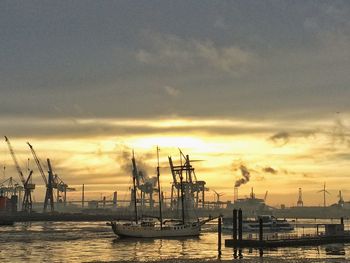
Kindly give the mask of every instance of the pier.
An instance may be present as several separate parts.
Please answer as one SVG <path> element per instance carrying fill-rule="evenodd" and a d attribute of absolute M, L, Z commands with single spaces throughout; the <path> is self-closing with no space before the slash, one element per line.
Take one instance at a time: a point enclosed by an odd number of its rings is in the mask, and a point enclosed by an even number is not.
<path fill-rule="evenodd" d="M 238 240 L 235 242 L 231 239 L 225 239 L 225 247 L 244 248 L 269 248 L 286 247 L 309 246 L 314 246 L 327 244 L 338 243 L 350 243 L 350 233 L 349 235 L 337 236 L 312 236 L 283 238 L 279 239 L 260 240 L 252 239 Z"/>
<path fill-rule="evenodd" d="M 344 221 L 342 217 L 340 220 L 340 224 L 317 224 L 317 230 L 316 234 L 308 234 L 299 236 L 297 235 L 284 235 L 268 236 L 264 237 L 263 232 L 263 223 L 261 217 L 259 221 L 259 231 L 258 238 L 252 239 L 254 238 L 243 239 L 242 228 L 243 223 L 242 216 L 242 210 L 233 209 L 233 223 L 232 221 L 233 228 L 232 239 L 225 239 L 225 247 L 242 248 L 255 248 L 259 249 L 264 248 L 290 247 L 305 246 L 313 246 L 337 243 L 350 243 L 350 232 L 344 230 Z M 319 228 L 321 225 L 326 230 L 323 232 L 319 232 Z"/>

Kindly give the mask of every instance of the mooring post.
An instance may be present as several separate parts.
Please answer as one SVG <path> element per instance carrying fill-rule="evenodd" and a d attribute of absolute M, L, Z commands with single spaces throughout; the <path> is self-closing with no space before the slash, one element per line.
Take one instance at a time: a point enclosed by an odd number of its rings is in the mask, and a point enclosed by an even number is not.
<path fill-rule="evenodd" d="M 341 225 L 344 225 L 344 218 L 342 216 L 340 219 Z"/>
<path fill-rule="evenodd" d="M 233 242 L 235 246 L 237 239 L 237 209 L 233 209 L 233 223 L 232 221 L 233 225 Z"/>
<path fill-rule="evenodd" d="M 319 224 L 316 224 L 316 234 L 318 237 L 319 233 Z"/>
<path fill-rule="evenodd" d="M 263 240 L 263 220 L 261 217 L 259 220 L 259 241 L 262 242 Z"/>
<path fill-rule="evenodd" d="M 243 223 L 242 212 L 242 211 L 240 208 L 238 211 L 238 239 L 241 243 L 242 239 Z"/>
<path fill-rule="evenodd" d="M 259 256 L 262 257 L 263 257 L 263 249 L 261 248 L 259 248 Z"/>
<path fill-rule="evenodd" d="M 221 257 L 221 236 L 222 232 L 221 234 L 222 230 L 222 220 L 221 216 L 219 216 L 218 221 L 218 256 Z"/>

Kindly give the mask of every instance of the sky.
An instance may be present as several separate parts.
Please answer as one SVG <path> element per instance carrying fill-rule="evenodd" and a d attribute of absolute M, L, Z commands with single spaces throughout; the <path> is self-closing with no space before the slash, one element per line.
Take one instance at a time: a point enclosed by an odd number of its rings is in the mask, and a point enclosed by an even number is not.
<path fill-rule="evenodd" d="M 111 197 L 114 190 L 127 198 L 131 180 L 129 161 L 132 148 L 151 177 L 155 175 L 156 157 L 156 145 L 160 146 L 162 183 L 165 192 L 169 193 L 171 177 L 167 162 L 168 154 L 178 159 L 178 148 L 194 159 L 204 160 L 195 164 L 197 177 L 207 182 L 208 199 L 214 199 L 214 190 L 224 194 L 220 200 L 233 200 L 233 185 L 243 176 L 239 168 L 244 165 L 250 174 L 250 180 L 239 187 L 239 197 L 248 196 L 252 186 L 258 198 L 263 197 L 268 190 L 267 203 L 274 206 L 296 204 L 299 187 L 303 189 L 304 205 L 323 205 L 322 193 L 317 193 L 325 184 L 328 190 L 327 203 L 337 202 L 338 191 L 342 191 L 345 200 L 350 200 L 349 162 L 350 158 L 350 86 L 350 3 L 346 1 L 237 1 L 5 1 L 0 1 L 0 131 L 11 140 L 23 170 L 27 169 L 27 159 L 32 157 L 26 142 L 31 142 L 42 160 L 50 158 L 56 172 L 70 185 L 79 189 L 84 182 L 89 198 Z M 12 176 L 18 180 L 5 140 L 1 145 L 0 163 L 3 167 L 0 180 Z M 28 167 L 34 170 L 34 182 L 42 186 L 42 181 L 32 159 Z M 39 185 L 35 195 L 36 200 L 43 200 L 43 194 Z M 71 199 L 79 199 L 80 192 L 69 193 Z"/>

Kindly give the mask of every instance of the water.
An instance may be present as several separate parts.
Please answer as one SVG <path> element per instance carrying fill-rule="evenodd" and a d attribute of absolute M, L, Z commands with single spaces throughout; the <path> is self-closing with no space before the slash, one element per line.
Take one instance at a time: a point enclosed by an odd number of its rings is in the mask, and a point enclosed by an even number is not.
<path fill-rule="evenodd" d="M 96 261 L 147 260 L 160 260 L 170 258 L 179 258 L 186 259 L 193 258 L 217 259 L 217 240 L 216 225 L 206 225 L 200 237 L 187 239 L 121 239 L 116 237 L 109 226 L 105 226 L 105 222 L 34 222 L 32 223 L 17 223 L 13 226 L 0 227 L 0 262 L 87 262 Z M 284 260 L 306 259 L 317 259 L 322 260 L 333 259 L 337 262 L 350 262 L 350 244 L 335 244 L 326 246 L 291 248 L 283 248 L 264 251 L 264 257 Z M 305 228 L 299 227 L 293 232 L 301 234 L 315 233 L 315 229 L 307 224 L 314 224 L 315 220 L 304 220 L 297 223 L 303 224 Z M 243 249 L 243 258 L 259 258 L 259 251 Z M 222 259 L 232 259 L 232 249 L 222 245 Z M 223 233 L 223 240 L 230 237 L 230 233 Z"/>

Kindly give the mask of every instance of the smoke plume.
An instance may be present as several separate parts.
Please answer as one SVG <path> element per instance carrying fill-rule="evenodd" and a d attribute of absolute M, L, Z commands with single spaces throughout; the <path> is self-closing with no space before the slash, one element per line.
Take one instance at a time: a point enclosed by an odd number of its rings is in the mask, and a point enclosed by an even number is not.
<path fill-rule="evenodd" d="M 132 149 L 128 148 L 129 147 L 123 146 L 121 150 L 117 152 L 116 160 L 120 167 L 121 171 L 128 175 L 132 176 L 132 160 L 131 162 L 132 156 Z M 138 171 L 142 173 L 145 179 L 148 179 L 148 175 L 150 171 L 154 170 L 155 169 L 146 164 L 145 160 L 150 158 L 148 157 L 151 157 L 147 154 L 143 154 L 135 153 L 136 164 L 137 166 Z"/>
<path fill-rule="evenodd" d="M 263 168 L 263 172 L 264 172 L 272 174 L 277 174 L 278 172 L 278 171 L 271 167 L 265 167 Z"/>
<path fill-rule="evenodd" d="M 235 183 L 235 187 L 239 187 L 239 186 L 248 182 L 250 178 L 250 173 L 246 166 L 245 166 L 241 164 L 239 167 L 239 168 L 241 172 L 242 178 L 238 179 Z"/>

